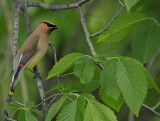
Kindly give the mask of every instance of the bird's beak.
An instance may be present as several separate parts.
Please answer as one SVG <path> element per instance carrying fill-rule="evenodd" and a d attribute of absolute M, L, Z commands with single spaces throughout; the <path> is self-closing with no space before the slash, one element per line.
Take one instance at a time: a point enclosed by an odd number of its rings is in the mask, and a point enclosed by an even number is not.
<path fill-rule="evenodd" d="M 56 27 L 58 26 L 54 27 L 52 28 L 54 29 L 60 29 L 60 27 Z"/>
<path fill-rule="evenodd" d="M 54 25 L 49 27 L 54 30 L 56 29 L 58 29 L 60 28 L 55 25 Z"/>

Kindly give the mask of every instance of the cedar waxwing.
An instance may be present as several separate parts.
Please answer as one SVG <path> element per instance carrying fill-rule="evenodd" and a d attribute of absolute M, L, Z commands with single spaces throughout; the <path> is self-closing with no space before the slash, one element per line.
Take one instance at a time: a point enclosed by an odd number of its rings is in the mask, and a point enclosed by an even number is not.
<path fill-rule="evenodd" d="M 13 74 L 12 81 L 9 93 L 9 95 L 13 95 L 15 86 L 18 80 L 19 74 L 23 69 L 29 69 L 33 68 L 42 57 L 43 57 L 47 50 L 49 42 L 49 36 L 52 31 L 56 29 L 58 29 L 58 27 L 52 23 L 48 21 L 42 21 L 38 23 L 40 24 L 39 25 L 35 30 L 27 39 L 22 46 L 18 52 L 18 53 L 15 58 L 15 61 L 13 65 Z"/>

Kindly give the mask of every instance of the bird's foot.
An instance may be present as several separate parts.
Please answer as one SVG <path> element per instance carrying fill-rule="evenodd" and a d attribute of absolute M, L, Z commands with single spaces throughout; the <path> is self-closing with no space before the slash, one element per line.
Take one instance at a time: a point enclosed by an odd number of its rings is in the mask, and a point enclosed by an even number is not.
<path fill-rule="evenodd" d="M 34 75 L 33 79 L 36 79 L 37 77 L 41 79 L 40 73 L 34 73 Z"/>

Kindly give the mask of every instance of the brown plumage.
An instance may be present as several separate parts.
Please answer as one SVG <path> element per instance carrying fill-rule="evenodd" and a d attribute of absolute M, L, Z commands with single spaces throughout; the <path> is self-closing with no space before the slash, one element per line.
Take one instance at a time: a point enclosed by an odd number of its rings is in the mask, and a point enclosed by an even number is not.
<path fill-rule="evenodd" d="M 56 29 L 58 29 L 58 27 L 52 23 L 48 21 L 42 21 L 38 23 L 40 24 L 39 25 L 35 30 L 27 39 L 19 50 L 14 63 L 13 66 L 13 74 L 11 86 L 9 94 L 13 94 L 15 86 L 18 80 L 19 73 L 24 69 L 29 69 L 33 68 L 42 57 L 43 57 L 47 50 L 49 41 L 49 36 L 52 31 Z"/>

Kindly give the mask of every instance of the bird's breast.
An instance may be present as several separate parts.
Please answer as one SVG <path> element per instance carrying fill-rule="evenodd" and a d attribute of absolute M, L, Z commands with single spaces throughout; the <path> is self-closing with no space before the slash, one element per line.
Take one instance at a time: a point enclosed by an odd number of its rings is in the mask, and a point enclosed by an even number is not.
<path fill-rule="evenodd" d="M 33 56 L 31 60 L 26 67 L 28 69 L 30 69 L 34 67 L 38 62 L 45 54 L 47 50 L 48 46 L 48 41 L 46 40 L 47 41 L 40 40 L 38 44 L 37 51 L 35 55 Z"/>

